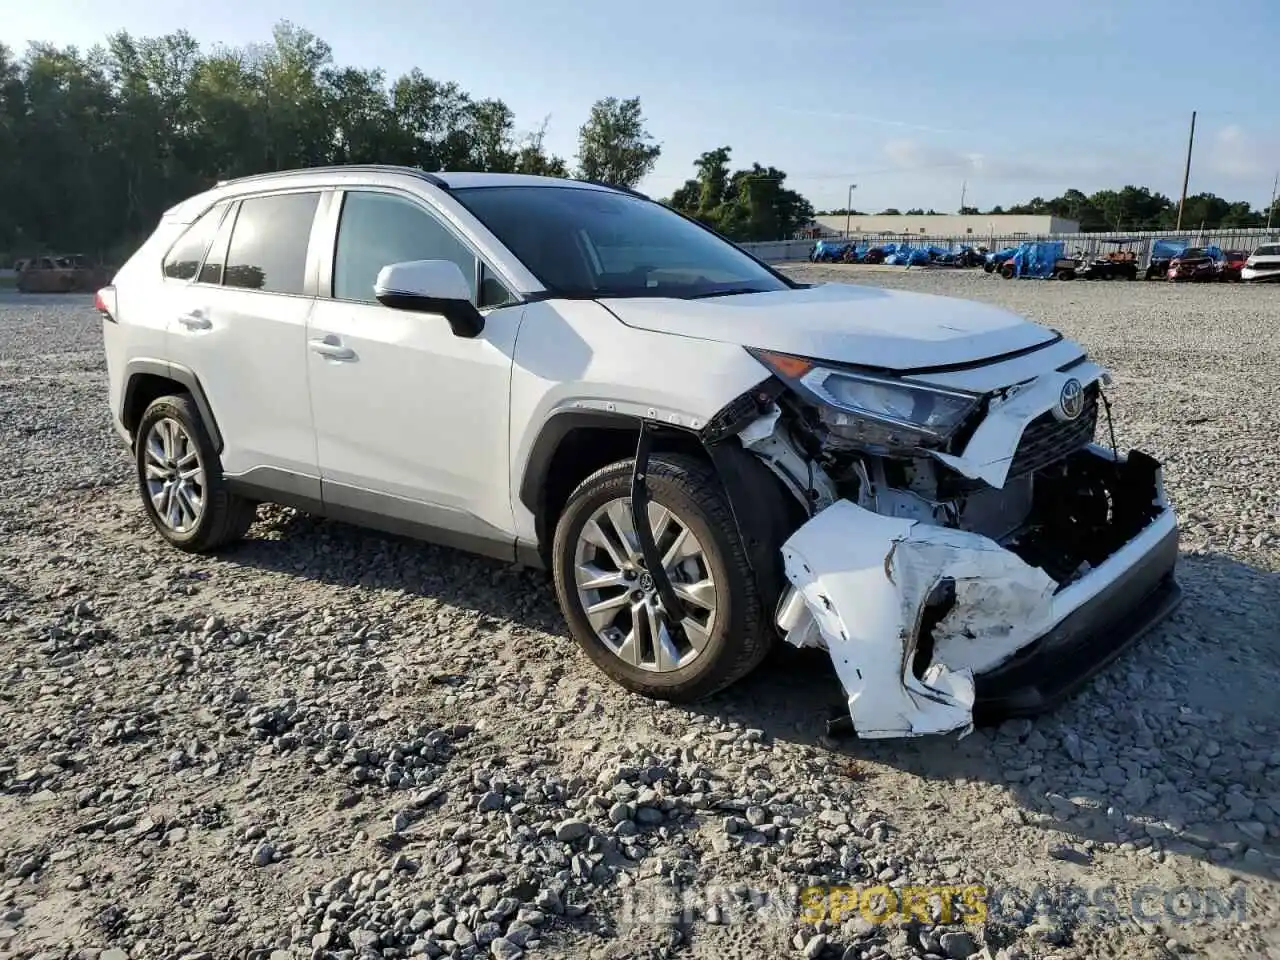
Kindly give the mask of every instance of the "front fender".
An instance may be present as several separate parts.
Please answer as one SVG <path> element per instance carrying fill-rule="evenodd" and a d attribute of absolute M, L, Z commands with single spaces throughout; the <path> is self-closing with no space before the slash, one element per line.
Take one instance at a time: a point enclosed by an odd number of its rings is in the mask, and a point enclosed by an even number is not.
<path fill-rule="evenodd" d="M 529 542 L 537 542 L 536 498 L 558 443 L 576 426 L 585 424 L 632 429 L 642 418 L 697 433 L 721 408 L 769 376 L 768 371 L 739 345 L 636 329 L 622 324 L 609 310 L 594 301 L 550 300 L 529 303 L 515 349 L 511 393 L 511 490 L 518 537 Z"/>

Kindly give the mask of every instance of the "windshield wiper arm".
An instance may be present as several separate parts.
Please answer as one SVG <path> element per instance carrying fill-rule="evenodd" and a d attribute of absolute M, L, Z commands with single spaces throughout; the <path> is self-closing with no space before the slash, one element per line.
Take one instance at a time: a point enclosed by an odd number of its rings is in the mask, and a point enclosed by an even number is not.
<path fill-rule="evenodd" d="M 698 299 L 749 294 L 762 293 L 766 291 L 753 287 L 740 287 L 695 294 L 689 297 L 689 299 Z"/>

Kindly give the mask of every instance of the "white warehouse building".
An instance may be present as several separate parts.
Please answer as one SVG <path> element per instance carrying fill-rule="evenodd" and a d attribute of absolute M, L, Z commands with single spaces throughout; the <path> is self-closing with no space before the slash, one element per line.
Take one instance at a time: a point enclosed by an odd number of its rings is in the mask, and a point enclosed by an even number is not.
<path fill-rule="evenodd" d="M 1022 235 L 1032 236 L 1079 232 L 1079 222 L 1049 215 L 959 215 L 937 214 L 913 215 L 871 215 L 853 214 L 848 219 L 843 215 L 825 215 L 814 218 L 822 236 L 844 236 L 847 227 L 851 235 L 901 235 L 945 237 L 984 236 L 1006 237 Z"/>

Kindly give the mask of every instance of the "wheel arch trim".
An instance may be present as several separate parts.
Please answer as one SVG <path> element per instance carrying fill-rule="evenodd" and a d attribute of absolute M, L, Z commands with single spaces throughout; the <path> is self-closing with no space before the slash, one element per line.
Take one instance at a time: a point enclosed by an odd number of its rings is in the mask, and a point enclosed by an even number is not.
<path fill-rule="evenodd" d="M 204 424 L 216 453 L 221 454 L 223 450 L 223 439 L 202 384 L 194 372 L 183 365 L 156 359 L 137 358 L 128 362 L 125 369 L 125 385 L 119 417 L 132 437 L 137 426 L 137 422 L 131 423 L 126 418 L 142 376 L 156 376 L 173 381 L 183 387 L 191 395 Z"/>
<path fill-rule="evenodd" d="M 638 402 L 603 400 L 577 400 L 572 403 L 553 408 L 542 422 L 524 457 L 521 472 L 512 484 L 519 502 L 537 516 L 543 504 L 543 493 L 551 466 L 562 443 L 571 433 L 584 428 L 618 432 L 633 432 L 638 437 L 643 422 L 655 428 L 681 432 L 697 443 L 699 432 L 707 425 L 705 419 L 683 412 Z"/>

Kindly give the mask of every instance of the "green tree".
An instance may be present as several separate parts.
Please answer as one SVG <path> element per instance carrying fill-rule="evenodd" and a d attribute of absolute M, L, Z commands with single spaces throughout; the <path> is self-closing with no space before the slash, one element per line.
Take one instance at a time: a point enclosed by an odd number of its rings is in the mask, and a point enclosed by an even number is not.
<path fill-rule="evenodd" d="M 621 100 L 613 96 L 594 102 L 588 119 L 579 130 L 578 172 L 581 179 L 596 181 L 633 189 L 652 169 L 661 153 L 661 146 L 654 142 L 645 128 L 639 97 Z"/>
<path fill-rule="evenodd" d="M 88 52 L 37 43 L 22 58 L 0 45 L 0 216 L 0 252 L 15 257 L 50 249 L 121 258 L 151 229 L 165 208 L 221 179 L 282 168 L 333 163 L 385 162 L 439 169 L 513 171 L 568 176 L 567 164 L 544 149 L 544 130 L 518 137 L 511 109 L 499 100 L 475 100 L 458 86 L 413 70 L 389 84 L 381 71 L 336 65 L 326 42 L 287 21 L 279 23 L 268 42 L 247 47 L 203 49 L 186 31 L 149 39 L 118 32 Z"/>
<path fill-rule="evenodd" d="M 694 163 L 696 176 L 682 185 L 665 202 L 686 215 L 697 219 L 733 240 L 772 240 L 791 237 L 814 218 L 813 208 L 802 195 L 784 186 L 786 174 L 779 169 L 754 163 L 748 168 L 730 172 L 731 149 L 726 146 L 703 153 Z"/>

